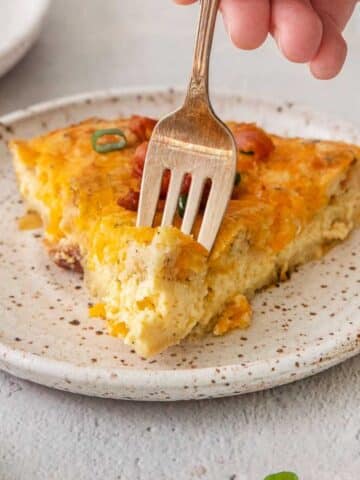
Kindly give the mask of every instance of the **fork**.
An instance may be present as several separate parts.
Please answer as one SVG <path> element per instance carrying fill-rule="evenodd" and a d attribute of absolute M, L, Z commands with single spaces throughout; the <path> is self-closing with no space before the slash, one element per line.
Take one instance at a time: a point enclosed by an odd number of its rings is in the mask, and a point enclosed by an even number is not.
<path fill-rule="evenodd" d="M 157 208 L 164 171 L 170 170 L 170 181 L 162 218 L 161 226 L 169 226 L 173 222 L 185 174 L 191 174 L 191 183 L 181 226 L 181 231 L 186 234 L 191 234 L 199 210 L 205 183 L 210 180 L 211 185 L 197 241 L 210 251 L 214 243 L 233 189 L 236 170 L 236 148 L 234 139 L 229 129 L 214 113 L 209 98 L 209 62 L 217 15 L 220 0 L 201 0 L 201 6 L 192 73 L 184 104 L 178 110 L 159 121 L 154 130 L 150 140 L 144 167 L 140 194 L 137 226 L 152 226 Z"/>

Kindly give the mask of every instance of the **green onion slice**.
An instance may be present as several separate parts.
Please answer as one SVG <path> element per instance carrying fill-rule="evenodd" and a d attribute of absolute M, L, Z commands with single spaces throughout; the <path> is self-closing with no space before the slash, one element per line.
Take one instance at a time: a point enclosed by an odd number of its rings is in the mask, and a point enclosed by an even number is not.
<path fill-rule="evenodd" d="M 108 129 L 101 129 L 94 132 L 92 136 L 92 145 L 94 150 L 98 153 L 102 154 L 124 149 L 127 145 L 127 140 L 125 135 L 123 131 L 119 129 L 115 128 L 110 128 Z M 119 140 L 118 142 L 99 144 L 98 142 L 101 137 L 111 135 L 118 136 Z"/>
<path fill-rule="evenodd" d="M 178 213 L 181 218 L 184 216 L 187 202 L 188 195 L 187 194 L 183 194 L 179 196 L 178 205 Z"/>

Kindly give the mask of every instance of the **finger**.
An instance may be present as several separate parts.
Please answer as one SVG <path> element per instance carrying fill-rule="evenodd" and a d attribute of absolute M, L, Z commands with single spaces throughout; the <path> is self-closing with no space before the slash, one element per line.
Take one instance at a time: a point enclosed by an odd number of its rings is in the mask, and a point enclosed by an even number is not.
<path fill-rule="evenodd" d="M 357 2 L 357 0 L 343 0 L 339 1 L 319 0 L 312 0 L 313 8 L 320 14 L 327 14 L 333 21 L 338 28 L 340 32 L 342 32 L 351 16 L 353 12 Z"/>
<path fill-rule="evenodd" d="M 281 51 L 291 61 L 301 63 L 309 62 L 316 54 L 321 44 L 323 26 L 321 20 L 314 10 L 309 0 L 273 0 L 272 5 L 272 11 L 271 26 L 273 35 L 277 42 Z"/>
<path fill-rule="evenodd" d="M 224 19 L 226 27 L 233 42 L 238 47 L 247 50 L 253 49 L 259 47 L 265 40 L 269 31 L 270 19 L 270 7 L 269 0 L 222 0 L 221 5 L 221 9 Z"/>
<path fill-rule="evenodd" d="M 347 53 L 347 46 L 345 41 L 334 22 L 328 17 L 323 17 L 323 22 L 324 28 L 322 41 L 318 53 L 313 59 L 310 64 L 310 70 L 315 77 L 321 79 L 330 79 L 336 76 L 340 71 L 345 61 Z"/>

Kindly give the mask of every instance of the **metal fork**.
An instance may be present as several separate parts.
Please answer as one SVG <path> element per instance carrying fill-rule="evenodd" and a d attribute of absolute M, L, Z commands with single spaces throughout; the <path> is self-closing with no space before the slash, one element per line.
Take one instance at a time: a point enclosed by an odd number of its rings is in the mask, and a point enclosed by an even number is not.
<path fill-rule="evenodd" d="M 202 0 L 199 25 L 197 35 L 192 75 L 184 104 L 180 109 L 162 119 L 155 128 L 150 141 L 144 167 L 137 220 L 137 226 L 152 226 L 157 208 L 163 175 L 166 170 L 170 170 L 171 174 L 161 225 L 167 226 L 172 224 L 175 214 L 185 174 L 191 174 L 191 184 L 181 227 L 184 234 L 190 234 L 199 209 L 205 182 L 211 179 L 211 187 L 197 241 L 210 251 L 214 243 L 233 189 L 236 170 L 236 148 L 234 139 L 230 131 L 216 116 L 210 103 L 208 89 L 209 61 L 217 14 L 220 0 Z"/>

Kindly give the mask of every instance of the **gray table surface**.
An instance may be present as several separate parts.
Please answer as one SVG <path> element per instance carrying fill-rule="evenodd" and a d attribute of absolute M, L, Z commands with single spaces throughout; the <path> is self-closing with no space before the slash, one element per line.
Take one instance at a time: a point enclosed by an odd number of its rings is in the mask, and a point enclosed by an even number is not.
<path fill-rule="evenodd" d="M 289 469 L 297 471 L 303 480 L 353 480 L 360 477 L 360 362 L 359 356 L 318 376 L 287 386 L 241 397 L 207 401 L 164 404 L 145 404 L 87 398 L 55 391 L 20 380 L 0 372 L 0 480 L 6 480 L 177 479 L 225 479 L 260 480 L 271 471 Z M 154 85 L 172 86 L 185 84 L 190 63 L 196 7 L 182 8 L 172 5 L 171 0 L 54 0 L 47 22 L 39 41 L 26 58 L 0 82 L 0 115 L 36 102 L 64 95 L 107 87 Z M 249 95 L 291 100 L 309 105 L 360 124 L 360 18 L 355 18 L 347 32 L 350 46 L 349 60 L 342 74 L 333 82 L 319 82 L 311 78 L 304 66 L 290 64 L 281 58 L 271 40 L 255 53 L 239 52 L 227 41 L 223 27 L 219 26 L 215 45 L 212 83 L 216 88 L 231 89 Z"/>

